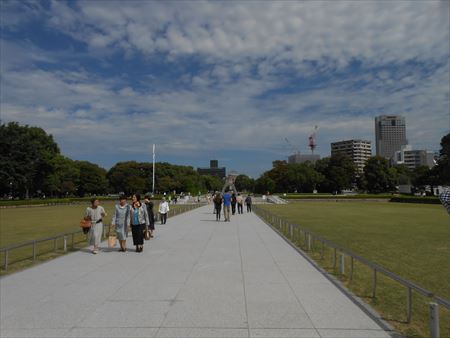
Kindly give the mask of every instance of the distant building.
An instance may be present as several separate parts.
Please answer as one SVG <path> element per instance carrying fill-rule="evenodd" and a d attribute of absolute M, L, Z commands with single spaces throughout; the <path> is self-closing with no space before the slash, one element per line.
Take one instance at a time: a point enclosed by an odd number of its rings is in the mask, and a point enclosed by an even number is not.
<path fill-rule="evenodd" d="M 210 163 L 210 167 L 208 168 L 197 168 L 197 172 L 201 175 L 206 175 L 215 176 L 221 178 L 225 178 L 226 176 L 226 168 L 224 167 L 219 167 L 218 160 L 211 160 Z"/>
<path fill-rule="evenodd" d="M 376 149 L 376 155 L 384 157 L 390 159 L 394 156 L 395 152 L 401 150 L 401 146 L 407 145 L 406 132 L 406 128 L 405 119 L 403 116 L 393 115 L 382 115 L 375 118 L 375 127 Z"/>
<path fill-rule="evenodd" d="M 347 140 L 336 142 L 331 143 L 331 155 L 333 156 L 339 154 L 345 154 L 350 157 L 357 168 L 358 173 L 362 173 L 366 162 L 372 155 L 371 141 L 363 140 L 351 139 L 353 140 Z"/>
<path fill-rule="evenodd" d="M 395 152 L 394 156 L 393 156 L 391 161 L 395 165 L 405 164 L 410 170 L 415 170 L 417 167 L 424 166 L 431 168 L 435 165 L 435 155 L 432 151 L 422 150 L 413 150 L 410 145 L 406 145 L 401 148 L 401 150 Z"/>
<path fill-rule="evenodd" d="M 320 160 L 320 155 L 314 154 L 295 154 L 288 156 L 288 163 L 291 164 L 299 164 L 307 162 L 311 162 L 313 164 L 318 160 Z"/>

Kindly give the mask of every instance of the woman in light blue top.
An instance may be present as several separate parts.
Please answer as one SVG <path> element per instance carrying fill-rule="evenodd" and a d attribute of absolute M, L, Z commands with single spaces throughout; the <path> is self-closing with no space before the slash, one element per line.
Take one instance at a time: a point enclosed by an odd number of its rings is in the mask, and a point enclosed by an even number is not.
<path fill-rule="evenodd" d="M 149 219 L 146 205 L 140 202 L 140 194 L 135 194 L 132 198 L 132 204 L 130 212 L 131 226 L 133 241 L 133 243 L 136 247 L 136 252 L 142 252 L 143 250 L 144 239 L 143 235 L 144 227 L 149 225 Z"/>
<path fill-rule="evenodd" d="M 131 207 L 127 203 L 126 195 L 121 195 L 119 200 L 119 204 L 115 205 L 115 211 L 112 220 L 112 224 L 115 228 L 117 237 L 119 241 L 120 245 L 119 252 L 126 252 L 126 240 L 128 233 L 128 228 L 130 224 L 130 213 Z"/>

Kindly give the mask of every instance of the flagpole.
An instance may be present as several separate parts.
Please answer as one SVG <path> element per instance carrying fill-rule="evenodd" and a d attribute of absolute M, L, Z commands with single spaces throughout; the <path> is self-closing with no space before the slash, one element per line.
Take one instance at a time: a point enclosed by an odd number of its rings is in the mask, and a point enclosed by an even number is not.
<path fill-rule="evenodd" d="M 153 165 L 152 176 L 153 174 L 152 183 L 152 193 L 154 196 L 155 190 L 155 144 L 153 144 Z"/>

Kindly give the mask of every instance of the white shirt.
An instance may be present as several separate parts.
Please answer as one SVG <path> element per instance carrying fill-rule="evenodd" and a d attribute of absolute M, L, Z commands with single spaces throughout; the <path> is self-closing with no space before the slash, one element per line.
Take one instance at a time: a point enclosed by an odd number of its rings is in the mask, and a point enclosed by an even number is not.
<path fill-rule="evenodd" d="M 170 209 L 169 210 L 169 205 L 167 201 L 162 201 L 164 202 L 160 203 L 159 208 L 159 213 L 164 214 L 166 214 Z"/>

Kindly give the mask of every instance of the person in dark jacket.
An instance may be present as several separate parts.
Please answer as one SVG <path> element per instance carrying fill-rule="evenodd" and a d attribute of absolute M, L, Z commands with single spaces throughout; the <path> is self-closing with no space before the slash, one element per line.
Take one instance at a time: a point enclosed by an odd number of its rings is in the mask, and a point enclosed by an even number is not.
<path fill-rule="evenodd" d="M 233 193 L 231 199 L 231 205 L 232 211 L 232 215 L 235 215 L 236 211 L 237 198 L 235 193 Z"/>
<path fill-rule="evenodd" d="M 145 201 L 144 199 L 145 204 L 147 207 L 147 211 L 149 219 L 149 225 L 150 237 L 152 238 L 154 237 L 153 233 L 155 229 L 155 220 L 154 209 L 154 205 L 153 201 L 150 200 L 150 196 L 149 195 L 145 195 Z"/>
<path fill-rule="evenodd" d="M 223 200 L 221 195 L 218 191 L 213 199 L 214 207 L 215 207 L 216 221 L 220 221 L 221 216 L 221 212 L 222 204 Z"/>
<path fill-rule="evenodd" d="M 250 195 L 248 195 L 245 200 L 245 201 L 247 208 L 247 212 L 252 212 L 252 199 Z"/>

